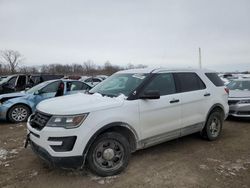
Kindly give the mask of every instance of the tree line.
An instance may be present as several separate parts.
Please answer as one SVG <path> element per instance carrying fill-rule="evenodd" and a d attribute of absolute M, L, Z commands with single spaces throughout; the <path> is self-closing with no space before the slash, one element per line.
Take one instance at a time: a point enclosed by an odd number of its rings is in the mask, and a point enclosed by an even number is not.
<path fill-rule="evenodd" d="M 39 73 L 48 74 L 52 74 L 75 75 L 85 75 L 89 76 L 100 75 L 110 75 L 120 70 L 135 68 L 144 68 L 148 66 L 146 66 L 141 64 L 137 65 L 129 64 L 128 65 L 123 67 L 121 66 L 111 64 L 109 61 L 106 62 L 102 65 L 98 65 L 93 62 L 94 61 L 89 60 L 82 63 L 62 64 L 60 63 L 44 65 L 36 66 L 27 66 L 23 65 L 24 59 L 20 52 L 13 50 L 2 50 L 4 51 L 0 51 L 0 75 L 5 75 L 18 73 L 29 74 L 41 74 Z"/>

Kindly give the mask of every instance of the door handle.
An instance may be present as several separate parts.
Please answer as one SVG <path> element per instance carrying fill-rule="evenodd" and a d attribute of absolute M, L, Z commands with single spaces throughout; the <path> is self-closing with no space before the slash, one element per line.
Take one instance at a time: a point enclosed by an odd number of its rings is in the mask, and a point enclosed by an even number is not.
<path fill-rule="evenodd" d="M 181 100 L 177 99 L 174 99 L 169 102 L 171 103 L 177 103 Z"/>
<path fill-rule="evenodd" d="M 209 93 L 205 93 L 204 96 L 206 97 L 212 95 Z"/>

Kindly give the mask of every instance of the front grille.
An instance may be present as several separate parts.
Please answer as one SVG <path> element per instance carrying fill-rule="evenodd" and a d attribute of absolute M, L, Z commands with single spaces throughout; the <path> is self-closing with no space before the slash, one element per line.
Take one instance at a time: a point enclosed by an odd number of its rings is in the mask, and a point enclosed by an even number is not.
<path fill-rule="evenodd" d="M 250 111 L 238 111 L 237 114 L 242 115 L 250 115 Z"/>
<path fill-rule="evenodd" d="M 238 100 L 229 100 L 228 103 L 230 105 L 234 105 L 240 101 Z"/>
<path fill-rule="evenodd" d="M 233 114 L 237 111 L 232 110 L 231 111 L 230 109 L 229 114 Z"/>
<path fill-rule="evenodd" d="M 37 111 L 31 116 L 30 121 L 30 125 L 34 128 L 38 130 L 42 130 L 45 126 L 51 117 L 51 115 L 48 115 Z"/>

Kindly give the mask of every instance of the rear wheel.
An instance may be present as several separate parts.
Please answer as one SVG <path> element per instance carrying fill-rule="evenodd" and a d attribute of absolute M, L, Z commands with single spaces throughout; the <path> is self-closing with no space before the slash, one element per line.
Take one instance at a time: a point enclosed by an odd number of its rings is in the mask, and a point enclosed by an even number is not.
<path fill-rule="evenodd" d="M 127 167 L 130 156 L 130 152 L 128 140 L 122 135 L 118 133 L 114 132 L 109 132 L 102 134 L 97 137 L 97 138 L 91 146 L 87 156 L 87 163 L 90 170 L 96 174 L 102 176 L 110 176 L 118 174 L 124 170 Z"/>
<path fill-rule="evenodd" d="M 11 122 L 16 123 L 23 122 L 27 121 L 28 117 L 30 116 L 31 112 L 29 108 L 27 106 L 23 105 L 19 104 L 21 105 L 15 105 L 9 110 L 7 116 L 8 114 L 8 118 Z"/>
<path fill-rule="evenodd" d="M 202 132 L 202 136 L 210 141 L 215 140 L 220 136 L 222 130 L 223 120 L 223 115 L 221 111 L 217 111 L 217 110 L 211 113 L 208 118 L 205 126 Z"/>

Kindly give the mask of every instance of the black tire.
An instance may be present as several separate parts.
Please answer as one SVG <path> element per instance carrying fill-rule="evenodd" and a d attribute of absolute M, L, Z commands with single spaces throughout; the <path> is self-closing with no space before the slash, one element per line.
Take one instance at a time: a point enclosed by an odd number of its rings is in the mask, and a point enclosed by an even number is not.
<path fill-rule="evenodd" d="M 28 117 L 30 116 L 31 112 L 28 106 L 20 104 L 18 105 L 14 105 L 13 108 L 12 106 L 8 112 L 7 116 L 9 121 L 13 123 L 18 123 L 27 121 Z"/>
<path fill-rule="evenodd" d="M 108 132 L 102 134 L 96 138 L 96 139 L 91 146 L 88 152 L 87 157 L 87 165 L 90 170 L 94 173 L 98 175 L 103 177 L 110 176 L 118 174 L 124 170 L 127 167 L 128 163 L 131 153 L 128 140 L 122 135 L 118 133 L 114 132 Z"/>
<path fill-rule="evenodd" d="M 223 122 L 224 117 L 222 112 L 217 110 L 211 112 L 207 120 L 206 124 L 201 133 L 202 137 L 210 141 L 216 140 L 220 135 L 222 130 Z"/>

